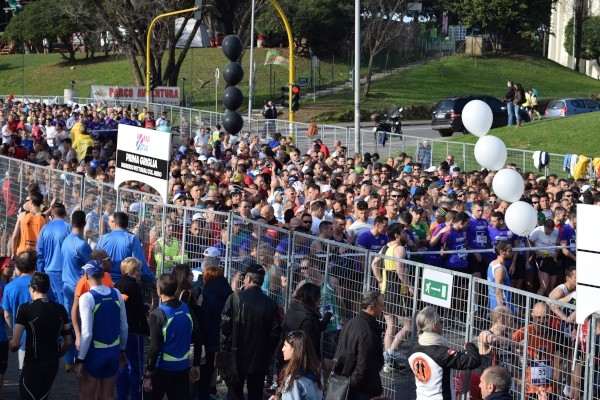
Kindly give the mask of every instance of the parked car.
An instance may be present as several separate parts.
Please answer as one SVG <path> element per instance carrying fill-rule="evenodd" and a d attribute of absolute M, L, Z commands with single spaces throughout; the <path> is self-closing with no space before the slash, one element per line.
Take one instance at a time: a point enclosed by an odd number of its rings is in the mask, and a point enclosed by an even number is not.
<path fill-rule="evenodd" d="M 432 115 L 432 129 L 438 131 L 442 137 L 449 137 L 455 132 L 459 132 L 468 133 L 465 128 L 462 121 L 461 114 L 463 109 L 467 103 L 473 100 L 481 100 L 487 103 L 491 108 L 493 115 L 493 119 L 492 128 L 506 126 L 508 118 L 505 104 L 497 98 L 485 95 L 468 95 L 470 96 L 456 97 L 443 100 L 438 103 Z M 523 109 L 523 121 L 530 121 L 529 116 Z"/>
<path fill-rule="evenodd" d="M 562 99 L 551 101 L 545 110 L 544 117 L 548 118 L 574 115 L 584 113 L 600 111 L 600 103 L 591 99 L 583 98 L 570 98 L 566 99 Z"/>

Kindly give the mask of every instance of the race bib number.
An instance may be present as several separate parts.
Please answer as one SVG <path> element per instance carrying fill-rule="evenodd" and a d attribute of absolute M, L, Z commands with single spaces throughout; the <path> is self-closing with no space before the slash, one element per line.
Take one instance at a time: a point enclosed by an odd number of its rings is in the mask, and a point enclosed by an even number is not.
<path fill-rule="evenodd" d="M 544 386 L 549 384 L 552 377 L 552 368 L 549 360 L 538 360 L 531 362 L 530 370 L 531 384 L 538 386 Z"/>
<path fill-rule="evenodd" d="M 487 238 L 485 232 L 477 232 L 476 237 L 476 244 L 483 247 L 487 245 Z"/>

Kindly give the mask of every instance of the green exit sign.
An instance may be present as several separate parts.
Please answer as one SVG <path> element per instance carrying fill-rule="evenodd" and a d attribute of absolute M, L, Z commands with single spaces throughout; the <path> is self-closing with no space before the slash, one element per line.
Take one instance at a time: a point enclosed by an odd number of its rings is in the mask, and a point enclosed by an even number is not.
<path fill-rule="evenodd" d="M 433 297 L 442 300 L 447 300 L 449 295 L 449 286 L 445 283 L 429 279 L 425 279 L 423 286 L 423 291 L 425 295 Z"/>

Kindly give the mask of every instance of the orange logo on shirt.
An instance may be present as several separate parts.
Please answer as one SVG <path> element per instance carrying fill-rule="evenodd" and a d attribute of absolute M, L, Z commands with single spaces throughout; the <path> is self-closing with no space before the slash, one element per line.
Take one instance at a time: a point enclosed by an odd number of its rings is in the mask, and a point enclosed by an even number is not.
<path fill-rule="evenodd" d="M 411 367 L 416 378 L 422 383 L 427 383 L 431 378 L 431 370 L 427 360 L 421 357 L 416 357 L 412 362 Z"/>

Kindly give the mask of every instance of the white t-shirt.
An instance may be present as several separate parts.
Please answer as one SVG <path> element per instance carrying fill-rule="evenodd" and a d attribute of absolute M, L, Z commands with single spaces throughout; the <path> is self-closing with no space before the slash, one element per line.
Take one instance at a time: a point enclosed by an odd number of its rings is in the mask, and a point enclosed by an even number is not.
<path fill-rule="evenodd" d="M 537 226 L 532 232 L 529 237 L 529 240 L 537 247 L 552 246 L 556 246 L 558 241 L 559 231 L 555 227 L 550 235 L 545 234 L 544 226 Z M 541 249 L 536 251 L 536 255 L 539 257 L 556 254 L 557 249 Z"/>
<path fill-rule="evenodd" d="M 51 147 L 55 147 L 55 141 L 57 134 L 56 128 L 53 126 L 46 126 L 46 140 L 47 144 Z"/>

